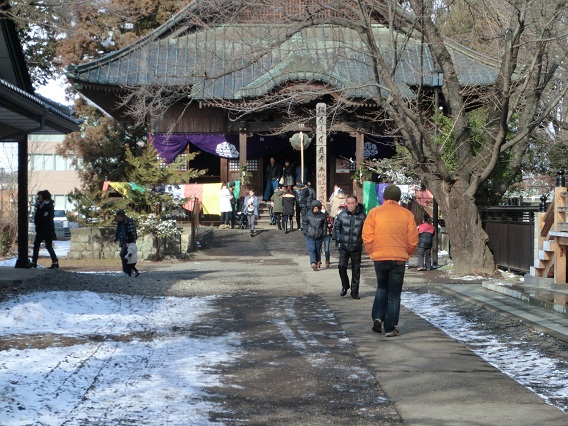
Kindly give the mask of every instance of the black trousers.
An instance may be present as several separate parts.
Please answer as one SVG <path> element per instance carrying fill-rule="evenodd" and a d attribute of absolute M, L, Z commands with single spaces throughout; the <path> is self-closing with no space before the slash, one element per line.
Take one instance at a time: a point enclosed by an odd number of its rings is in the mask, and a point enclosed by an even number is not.
<path fill-rule="evenodd" d="M 42 241 L 45 241 L 45 246 L 51 258 L 52 263 L 57 263 L 58 259 L 53 248 L 53 241 L 50 239 L 46 239 L 44 240 L 36 235 L 34 242 L 32 257 L 32 263 L 37 263 L 38 258 L 41 244 Z"/>
<path fill-rule="evenodd" d="M 339 257 L 338 268 L 342 286 L 343 288 L 348 289 L 351 287 L 351 295 L 356 297 L 359 293 L 360 274 L 362 251 L 352 251 L 352 252 L 345 250 L 340 247 L 339 250 Z M 347 265 L 350 259 L 351 261 L 351 270 L 352 274 L 351 281 L 351 286 L 349 282 L 348 271 Z"/>

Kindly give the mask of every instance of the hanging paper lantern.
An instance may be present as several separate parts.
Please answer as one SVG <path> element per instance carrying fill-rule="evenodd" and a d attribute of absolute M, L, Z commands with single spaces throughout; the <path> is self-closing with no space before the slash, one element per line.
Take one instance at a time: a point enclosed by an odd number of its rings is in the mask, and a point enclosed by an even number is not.
<path fill-rule="evenodd" d="M 308 135 L 302 132 L 298 132 L 300 133 L 296 133 L 289 139 L 290 143 L 295 150 L 301 150 L 302 142 L 303 139 L 303 148 L 305 149 L 310 145 L 311 139 Z"/>

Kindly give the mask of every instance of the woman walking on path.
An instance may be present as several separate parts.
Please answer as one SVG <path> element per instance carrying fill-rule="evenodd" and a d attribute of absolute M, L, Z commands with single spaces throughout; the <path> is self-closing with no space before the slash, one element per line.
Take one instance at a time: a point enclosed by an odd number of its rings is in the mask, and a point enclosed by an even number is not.
<path fill-rule="evenodd" d="M 253 189 L 249 189 L 249 194 L 245 197 L 243 206 L 243 213 L 247 216 L 250 233 L 250 237 L 254 237 L 255 227 L 256 221 L 258 217 L 258 210 L 259 204 L 258 199 Z"/>
<path fill-rule="evenodd" d="M 281 197 L 282 205 L 282 209 L 283 227 L 286 234 L 293 231 L 293 223 L 295 212 L 295 206 L 296 200 L 295 196 L 292 191 L 291 186 L 287 186 L 285 192 Z"/>
<path fill-rule="evenodd" d="M 47 190 L 42 190 L 37 193 L 37 203 L 34 218 L 35 230 L 36 234 L 33 249 L 31 265 L 32 267 L 37 268 L 37 263 L 41 242 L 45 240 L 45 246 L 51 258 L 52 263 L 49 269 L 59 268 L 58 259 L 53 248 L 53 242 L 56 238 L 54 220 L 54 206 L 52 201 L 50 192 Z"/>

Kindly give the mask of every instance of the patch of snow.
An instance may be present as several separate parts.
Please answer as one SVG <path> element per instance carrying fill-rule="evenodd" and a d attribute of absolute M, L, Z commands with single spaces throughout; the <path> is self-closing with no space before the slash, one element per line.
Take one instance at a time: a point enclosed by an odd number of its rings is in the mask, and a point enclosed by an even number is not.
<path fill-rule="evenodd" d="M 232 334 L 202 338 L 193 337 L 189 330 L 212 310 L 211 298 L 153 298 L 83 292 L 51 292 L 10 297 L 4 304 L 0 319 L 0 335 L 6 341 L 16 336 L 19 341 L 26 335 L 52 344 L 44 349 L 12 349 L 0 352 L 0 424 L 20 425 L 39 424 L 50 425 L 113 424 L 186 425 L 189 418 L 194 425 L 209 424 L 208 414 L 211 410 L 222 411 L 222 407 L 210 401 L 206 390 L 221 383 L 215 366 L 234 362 L 240 354 L 240 336 Z"/>
<path fill-rule="evenodd" d="M 539 352 L 538 348 L 528 347 L 524 341 L 509 341 L 503 337 L 496 336 L 489 331 L 481 331 L 476 329 L 475 325 L 461 317 L 452 305 L 438 295 L 430 294 L 419 294 L 403 291 L 400 303 L 456 340 L 465 344 L 477 355 L 541 397 L 549 404 L 557 407 L 568 414 L 568 406 L 565 402 L 568 397 L 568 377 L 565 373 L 566 366 L 564 360 L 552 359 Z"/>
<path fill-rule="evenodd" d="M 58 241 L 53 241 L 53 247 L 58 259 L 65 259 L 70 249 L 70 240 Z M 15 267 L 17 257 L 12 257 L 5 259 L 0 259 L 0 266 L 7 267 Z M 49 257 L 49 254 L 45 248 L 43 244 L 42 245 L 39 252 L 39 257 Z M 32 255 L 31 249 L 29 253 L 30 260 Z M 38 268 L 42 268 L 42 266 L 38 264 Z"/>

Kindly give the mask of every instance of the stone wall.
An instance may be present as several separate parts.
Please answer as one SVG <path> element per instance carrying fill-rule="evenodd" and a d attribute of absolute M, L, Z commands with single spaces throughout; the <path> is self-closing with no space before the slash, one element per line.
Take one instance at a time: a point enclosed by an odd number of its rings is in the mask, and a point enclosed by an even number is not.
<path fill-rule="evenodd" d="M 114 242 L 114 227 L 99 228 L 93 227 L 86 227 L 84 228 L 71 229 L 71 238 L 70 249 L 67 256 L 68 259 L 118 259 L 120 251 L 116 242 Z M 160 239 L 160 258 L 177 258 L 182 256 L 190 251 L 191 226 L 186 226 L 182 226 L 183 230 L 182 235 L 174 238 Z M 138 257 L 139 261 L 146 260 L 156 260 L 156 251 L 153 236 L 138 237 L 137 243 L 138 249 Z"/>

